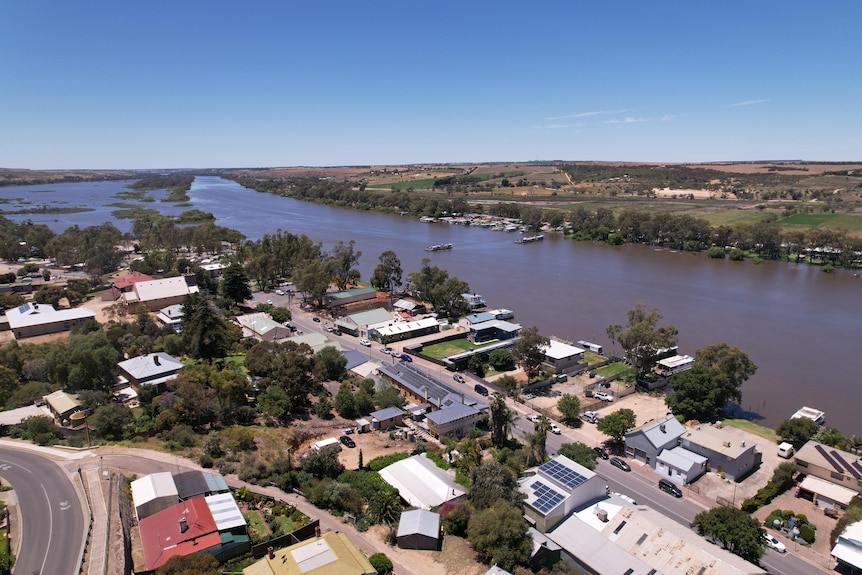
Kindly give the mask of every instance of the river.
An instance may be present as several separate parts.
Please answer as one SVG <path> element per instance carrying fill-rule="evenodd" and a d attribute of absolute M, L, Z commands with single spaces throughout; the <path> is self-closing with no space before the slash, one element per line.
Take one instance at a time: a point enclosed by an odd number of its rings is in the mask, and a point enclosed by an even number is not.
<path fill-rule="evenodd" d="M 189 193 L 192 207 L 215 214 L 218 224 L 239 230 L 252 240 L 277 230 L 306 235 L 330 249 L 336 242 L 354 240 L 362 256 L 359 264 L 362 279 L 369 278 L 381 252 L 392 249 L 399 257 L 406 274 L 417 270 L 426 256 L 435 265 L 465 281 L 493 307 L 512 309 L 522 326 L 538 326 L 542 334 L 572 341 L 589 340 L 619 354 L 606 336 L 606 325 L 626 322 L 626 312 L 640 302 L 659 309 L 667 322 L 679 328 L 679 353 L 693 354 L 696 348 L 725 341 L 744 350 L 760 368 L 744 386 L 740 410 L 749 411 L 763 424 L 773 426 L 805 404 L 826 411 L 828 424 L 846 434 L 861 434 L 859 387 L 862 359 L 862 279 L 845 269 L 827 275 L 817 267 L 779 262 L 738 262 L 709 260 L 705 255 L 658 251 L 645 246 L 612 246 L 567 240 L 549 233 L 544 241 L 521 245 L 513 244 L 518 235 L 467 226 L 421 223 L 417 219 L 327 206 L 259 193 L 218 177 L 197 177 Z M 94 184 L 61 184 L 0 188 L 0 198 L 28 197 L 27 189 L 53 190 L 51 200 L 97 207 L 99 194 L 107 196 L 126 185 L 119 181 Z M 75 222 L 82 227 L 101 223 L 111 216 L 94 221 L 103 211 L 41 218 L 58 233 Z M 428 244 L 453 243 L 453 250 L 430 253 L 423 250 Z M 174 206 L 160 202 L 143 204 L 166 212 L 177 213 Z M 130 220 L 113 221 L 123 232 L 131 228 Z M 39 223 L 36 216 L 8 216 L 17 221 L 29 217 Z M 48 203 L 40 194 L 35 204 Z"/>

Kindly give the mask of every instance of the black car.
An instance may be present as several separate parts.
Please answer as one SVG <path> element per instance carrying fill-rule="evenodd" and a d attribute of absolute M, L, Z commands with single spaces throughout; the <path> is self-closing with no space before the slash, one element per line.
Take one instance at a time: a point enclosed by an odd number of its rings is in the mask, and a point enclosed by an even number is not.
<path fill-rule="evenodd" d="M 320 323 L 321 321 L 319 317 L 313 317 L 312 320 L 316 323 Z"/>
<path fill-rule="evenodd" d="M 595 452 L 600 458 L 604 460 L 608 460 L 609 456 L 608 452 L 604 449 L 600 447 L 597 447 L 593 448 Z"/>
<path fill-rule="evenodd" d="M 660 479 L 658 483 L 659 489 L 676 497 L 680 499 L 683 495 L 681 489 L 677 485 L 670 481 L 666 479 Z"/>
<path fill-rule="evenodd" d="M 609 463 L 612 465 L 622 470 L 627 472 L 631 471 L 630 466 L 623 460 L 617 457 L 611 457 Z"/>
<path fill-rule="evenodd" d="M 356 446 L 354 440 L 346 435 L 343 435 L 339 437 L 340 442 L 344 445 L 349 448 L 355 448 Z"/>

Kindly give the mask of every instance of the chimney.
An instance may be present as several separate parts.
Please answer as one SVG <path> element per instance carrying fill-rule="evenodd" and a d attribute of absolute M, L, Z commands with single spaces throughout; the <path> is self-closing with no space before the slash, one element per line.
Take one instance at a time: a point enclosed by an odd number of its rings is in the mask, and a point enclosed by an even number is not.
<path fill-rule="evenodd" d="M 160 364 L 160 361 L 158 356 L 156 353 L 153 357 L 154 364 L 157 366 L 161 365 Z"/>
<path fill-rule="evenodd" d="M 186 519 L 184 515 L 178 522 L 179 524 L 179 528 L 181 533 L 185 533 L 188 529 L 188 524 Z"/>
<path fill-rule="evenodd" d="M 271 560 L 275 558 L 274 552 L 274 548 L 271 546 L 267 548 L 268 558 Z"/>
<path fill-rule="evenodd" d="M 659 428 L 662 433 L 666 433 L 666 427 L 664 423 L 660 424 Z"/>

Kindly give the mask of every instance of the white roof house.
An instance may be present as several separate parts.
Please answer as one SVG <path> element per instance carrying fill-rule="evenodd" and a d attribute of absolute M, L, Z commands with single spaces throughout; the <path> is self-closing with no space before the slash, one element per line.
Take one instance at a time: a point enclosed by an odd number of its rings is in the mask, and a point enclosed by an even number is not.
<path fill-rule="evenodd" d="M 585 350 L 581 348 L 553 339 L 551 339 L 548 346 L 543 348 L 544 356 L 543 364 L 547 365 L 552 369 L 554 373 L 561 373 L 577 365 Z"/>
<path fill-rule="evenodd" d="M 380 476 L 389 484 L 399 491 L 400 497 L 413 507 L 427 510 L 464 495 L 468 492 L 464 487 L 458 484 L 443 470 L 436 466 L 434 462 L 420 454 L 389 465 L 379 471 Z"/>
<path fill-rule="evenodd" d="M 95 312 L 89 309 L 81 308 L 57 310 L 49 304 L 40 304 L 28 302 L 16 308 L 5 310 L 10 329 L 16 338 L 27 337 L 63 331 L 67 331 L 73 327 L 95 317 Z"/>
<path fill-rule="evenodd" d="M 138 521 L 180 502 L 177 488 L 171 472 L 161 472 L 148 475 L 132 481 L 130 485 L 133 502 L 138 519 Z"/>

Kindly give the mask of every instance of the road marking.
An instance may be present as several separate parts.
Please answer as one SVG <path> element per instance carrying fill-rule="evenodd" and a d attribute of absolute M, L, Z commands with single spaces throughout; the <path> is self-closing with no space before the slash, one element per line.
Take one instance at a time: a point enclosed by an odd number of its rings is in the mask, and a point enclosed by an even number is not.
<path fill-rule="evenodd" d="M 60 509 L 64 511 L 70 509 L 71 505 L 69 501 L 68 500 L 64 500 L 59 503 Z"/>
<path fill-rule="evenodd" d="M 45 555 L 40 572 L 45 573 L 45 567 L 49 554 L 50 543 L 53 539 L 53 512 L 52 508 L 51 503 L 44 485 L 45 484 L 41 485 L 46 500 L 48 504 L 49 514 L 49 527 L 48 548 L 46 548 Z"/>
<path fill-rule="evenodd" d="M 25 467 L 20 464 L 13 461 L 11 462 L 6 460 L 0 459 L 4 465 L 0 466 L 0 470 L 8 471 L 13 466 L 17 467 L 32 474 L 32 471 Z"/>

